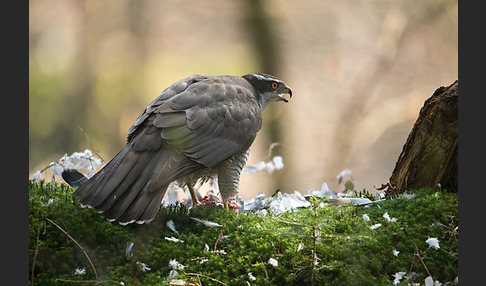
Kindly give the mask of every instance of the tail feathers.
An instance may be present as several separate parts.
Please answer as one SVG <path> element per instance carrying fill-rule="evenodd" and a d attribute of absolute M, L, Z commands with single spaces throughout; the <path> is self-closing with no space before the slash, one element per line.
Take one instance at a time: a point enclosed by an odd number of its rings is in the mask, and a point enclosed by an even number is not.
<path fill-rule="evenodd" d="M 81 203 L 89 206 L 96 207 L 109 196 L 115 187 L 119 185 L 122 180 L 124 179 L 131 168 L 138 160 L 139 155 L 135 152 L 131 152 L 129 146 L 127 146 L 119 152 L 115 157 L 91 178 L 77 189 L 75 193 L 78 197 Z"/>
<path fill-rule="evenodd" d="M 169 184 L 173 181 L 183 176 L 191 173 L 203 167 L 181 154 L 176 154 L 162 148 L 155 151 L 136 151 L 128 144 L 124 149 L 117 154 L 114 158 L 97 173 L 78 188 L 75 192 L 82 204 L 94 207 L 103 212 L 109 220 L 118 220 L 122 225 L 134 222 L 143 223 L 154 219 L 158 211 Z"/>
<path fill-rule="evenodd" d="M 154 219 L 158 211 L 168 186 L 168 185 L 161 186 L 160 189 L 165 191 L 152 192 L 146 187 L 141 190 L 133 201 L 125 211 L 117 218 L 122 224 L 126 224 L 134 222 L 140 223 L 144 223 L 150 221 Z"/>
<path fill-rule="evenodd" d="M 151 185 L 151 181 L 157 169 L 157 163 L 165 160 L 159 156 L 154 156 L 148 152 L 145 152 L 149 154 L 143 154 L 148 158 L 141 158 L 136 166 L 133 167 L 132 171 L 127 177 L 114 191 L 113 194 L 98 207 L 101 211 L 106 211 L 106 216 L 110 219 L 119 219 L 120 222 L 129 222 L 143 220 L 139 218 L 140 213 L 132 211 L 133 205 L 137 205 L 139 209 L 145 209 L 150 207 L 154 207 L 154 212 L 156 213 L 164 195 L 165 195 L 169 183 L 159 185 L 158 188 L 153 191 L 149 192 L 150 196 L 145 200 L 143 204 L 139 202 L 142 195 Z M 157 204 L 158 198 L 154 198 L 158 193 L 161 197 Z M 155 215 L 149 219 L 151 220 L 156 216 Z M 153 204 L 148 204 L 153 201 Z"/>
<path fill-rule="evenodd" d="M 74 169 L 67 169 L 62 172 L 62 177 L 72 188 L 76 188 L 80 186 L 85 183 L 88 179 L 88 178 L 78 171 Z"/>

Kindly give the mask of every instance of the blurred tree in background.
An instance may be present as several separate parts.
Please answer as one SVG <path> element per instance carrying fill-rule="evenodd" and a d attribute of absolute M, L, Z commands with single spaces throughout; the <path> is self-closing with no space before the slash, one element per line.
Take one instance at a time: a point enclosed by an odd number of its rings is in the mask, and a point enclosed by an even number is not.
<path fill-rule="evenodd" d="M 458 0 L 290 1 L 263 0 L 213 1 L 166 0 L 162 1 L 30 0 L 29 7 L 29 172 L 40 169 L 65 154 L 92 148 L 108 162 L 124 145 L 127 130 L 147 105 L 170 84 L 192 74 L 218 75 L 222 74 L 241 75 L 252 72 L 265 72 L 277 75 L 293 88 L 294 95 L 290 103 L 272 106 L 264 112 L 264 125 L 253 147 L 248 164 L 253 164 L 267 157 L 271 142 L 281 143 L 271 155 L 283 155 L 285 168 L 272 174 L 242 175 L 241 194 L 246 199 L 261 191 L 269 194 L 279 187 L 284 191 L 319 189 L 324 181 L 336 186 L 335 176 L 344 168 L 352 169 L 356 189 L 371 188 L 387 180 L 424 101 L 437 87 L 451 84 L 458 76 Z"/>

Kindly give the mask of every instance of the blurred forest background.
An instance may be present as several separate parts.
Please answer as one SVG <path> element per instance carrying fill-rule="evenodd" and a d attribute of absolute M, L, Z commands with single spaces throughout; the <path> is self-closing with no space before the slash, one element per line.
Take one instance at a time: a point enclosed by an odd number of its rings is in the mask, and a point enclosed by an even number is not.
<path fill-rule="evenodd" d="M 345 169 L 351 169 L 356 189 L 373 191 L 373 186 L 387 182 L 402 148 L 424 102 L 438 87 L 448 85 L 458 78 L 458 0 L 352 0 L 338 1 L 324 0 L 290 1 L 268 0 L 210 1 L 168 0 L 163 1 L 95 0 L 29 0 L 29 175 L 68 154 L 88 148 L 97 151 L 106 163 L 125 145 L 126 132 L 146 106 L 171 83 L 193 74 L 219 75 L 223 74 L 240 75 L 253 72 L 265 72 L 278 76 L 293 89 L 293 97 L 288 104 L 272 104 L 264 113 L 264 125 L 252 147 L 248 165 L 267 160 L 272 142 L 280 143 L 270 155 L 282 155 L 285 168 L 273 173 L 243 174 L 239 195 L 248 200 L 262 190 L 268 197 L 278 188 L 285 192 L 299 191 L 304 194 L 311 189 L 319 189 L 325 181 L 333 190 L 341 190 L 335 176 Z"/>

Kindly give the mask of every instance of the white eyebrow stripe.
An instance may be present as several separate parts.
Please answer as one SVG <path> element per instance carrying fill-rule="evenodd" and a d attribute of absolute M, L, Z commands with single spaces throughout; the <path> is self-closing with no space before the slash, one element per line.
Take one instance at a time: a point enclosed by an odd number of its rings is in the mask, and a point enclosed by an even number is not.
<path fill-rule="evenodd" d="M 261 80 L 267 81 L 268 80 L 272 80 L 280 83 L 284 83 L 280 80 L 275 78 L 272 78 L 266 77 L 260 74 L 254 74 L 254 76 Z"/>

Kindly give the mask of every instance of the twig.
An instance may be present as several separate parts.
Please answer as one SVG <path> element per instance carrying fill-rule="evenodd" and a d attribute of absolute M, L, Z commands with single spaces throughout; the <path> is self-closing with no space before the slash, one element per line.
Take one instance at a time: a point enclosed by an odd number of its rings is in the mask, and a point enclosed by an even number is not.
<path fill-rule="evenodd" d="M 94 148 L 90 140 L 89 136 L 80 125 L 78 126 L 80 130 L 83 134 L 84 135 L 85 135 L 87 141 L 90 146 L 91 149 L 95 154 L 96 155 L 101 159 L 102 163 L 106 163 L 105 162 L 101 156 L 99 154 Z"/>
<path fill-rule="evenodd" d="M 226 227 L 226 223 L 225 226 L 224 224 L 219 235 L 215 243 L 214 247 L 214 251 L 217 251 L 217 246 L 219 239 L 220 241 L 220 237 L 221 237 L 223 232 Z"/>
<path fill-rule="evenodd" d="M 71 236 L 63 229 L 58 225 L 54 222 L 48 218 L 45 219 L 47 220 L 53 224 L 58 228 L 65 234 L 79 247 L 86 257 L 90 264 L 92 269 L 93 269 L 97 282 L 99 279 L 97 272 L 90 258 L 82 246 Z"/>
<path fill-rule="evenodd" d="M 274 142 L 269 146 L 268 155 L 264 157 L 264 159 L 269 158 L 271 158 L 273 149 L 278 146 L 283 146 L 283 144 L 279 142 Z"/>
<path fill-rule="evenodd" d="M 40 243 L 39 236 L 40 234 L 40 230 L 37 231 L 36 242 L 36 247 L 34 251 L 33 261 L 32 265 L 31 278 L 30 285 L 34 286 L 34 273 L 35 265 L 37 257 L 39 245 Z"/>
<path fill-rule="evenodd" d="M 451 251 L 446 250 L 441 247 L 440 250 L 448 254 L 455 259 L 454 260 L 454 261 L 458 259 L 457 255 L 459 254 L 457 253 L 455 253 Z"/>
<path fill-rule="evenodd" d="M 211 277 L 198 273 L 184 273 L 187 275 L 191 276 L 195 276 L 199 277 L 200 276 L 208 279 L 221 284 L 222 285 L 223 285 L 227 286 L 228 285 L 223 282 Z"/>
<path fill-rule="evenodd" d="M 429 276 L 432 276 L 428 269 L 423 261 L 423 258 L 421 257 L 419 252 L 418 249 L 417 245 L 414 242 L 415 248 L 415 254 L 421 262 L 426 270 Z"/>

